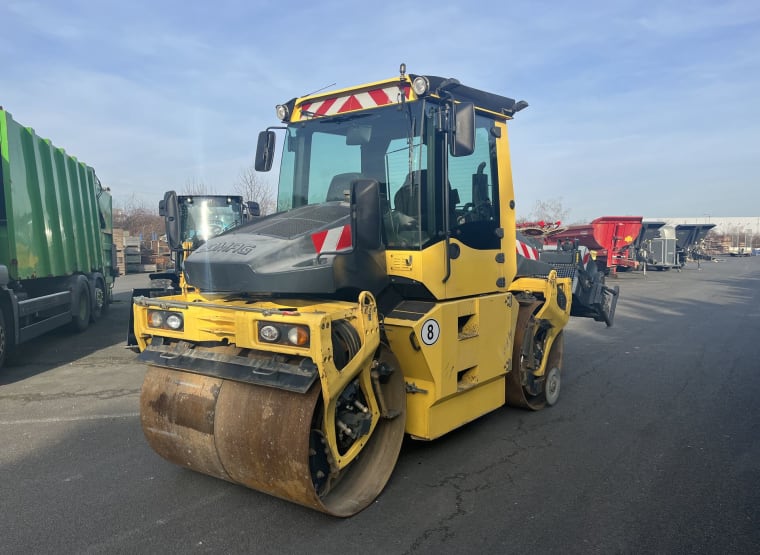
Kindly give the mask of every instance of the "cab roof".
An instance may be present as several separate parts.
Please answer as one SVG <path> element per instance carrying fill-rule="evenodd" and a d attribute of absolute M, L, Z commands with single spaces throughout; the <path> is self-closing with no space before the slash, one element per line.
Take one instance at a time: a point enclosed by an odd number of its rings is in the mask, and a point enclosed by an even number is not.
<path fill-rule="evenodd" d="M 515 113 L 529 105 L 524 101 L 516 101 L 510 98 L 463 85 L 456 79 L 433 76 L 409 74 L 403 74 L 399 77 L 295 98 L 284 104 L 287 116 L 283 121 L 295 121 L 317 117 L 321 117 L 362 110 L 400 102 L 400 89 L 408 102 L 427 97 L 452 99 L 457 102 L 472 102 L 477 109 L 495 114 L 510 120 Z M 417 77 L 422 77 L 428 81 L 428 88 L 422 96 L 416 95 L 411 84 Z"/>

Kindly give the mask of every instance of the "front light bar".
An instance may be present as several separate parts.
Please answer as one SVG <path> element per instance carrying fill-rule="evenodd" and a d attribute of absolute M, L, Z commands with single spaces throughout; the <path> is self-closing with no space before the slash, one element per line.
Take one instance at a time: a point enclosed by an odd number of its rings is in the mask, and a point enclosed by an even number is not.
<path fill-rule="evenodd" d="M 174 331 L 184 331 L 184 317 L 182 313 L 174 311 L 158 310 L 148 310 L 148 328 L 163 329 Z"/>
<path fill-rule="evenodd" d="M 258 324 L 258 340 L 263 343 L 278 344 L 301 347 L 309 347 L 310 341 L 309 329 L 307 326 L 276 322 L 260 321 Z"/>

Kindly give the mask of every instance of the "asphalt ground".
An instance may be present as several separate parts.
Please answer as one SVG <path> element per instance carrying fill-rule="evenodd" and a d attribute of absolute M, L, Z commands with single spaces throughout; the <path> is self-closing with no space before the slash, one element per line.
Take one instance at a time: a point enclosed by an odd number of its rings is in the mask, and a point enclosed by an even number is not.
<path fill-rule="evenodd" d="M 566 330 L 562 391 L 557 406 L 535 413 L 504 407 L 434 442 L 406 441 L 390 484 L 374 504 L 351 519 L 335 519 L 275 498 L 174 466 L 153 453 L 144 441 L 139 422 L 138 396 L 145 369 L 124 346 L 130 289 L 147 284 L 146 275 L 120 277 L 113 304 L 105 318 L 83 334 L 58 331 L 22 348 L 0 372 L 0 553 L 502 553 L 760 553 L 760 256 L 689 265 L 682 271 L 624 273 L 612 281 L 622 288 L 614 327 L 574 318 Z"/>

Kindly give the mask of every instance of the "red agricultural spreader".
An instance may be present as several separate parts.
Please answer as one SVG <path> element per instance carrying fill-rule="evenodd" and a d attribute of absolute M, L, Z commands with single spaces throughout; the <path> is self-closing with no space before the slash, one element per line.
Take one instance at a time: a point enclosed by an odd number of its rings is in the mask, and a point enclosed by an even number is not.
<path fill-rule="evenodd" d="M 606 273 L 616 273 L 618 268 L 625 269 L 636 268 L 638 263 L 628 251 L 640 233 L 643 219 L 641 216 L 602 216 L 587 224 L 569 226 L 565 228 L 549 234 L 544 238 L 544 242 L 548 245 L 577 240 L 579 244 L 586 247 L 595 254 L 597 266 Z"/>

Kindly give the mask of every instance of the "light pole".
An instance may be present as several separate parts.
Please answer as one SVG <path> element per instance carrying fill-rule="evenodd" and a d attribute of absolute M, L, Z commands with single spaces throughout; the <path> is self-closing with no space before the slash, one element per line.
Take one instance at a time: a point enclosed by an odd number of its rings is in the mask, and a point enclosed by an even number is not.
<path fill-rule="evenodd" d="M 754 242 L 754 236 L 751 224 L 745 229 L 745 249 L 750 257 L 753 253 L 753 249 L 752 246 Z"/>

